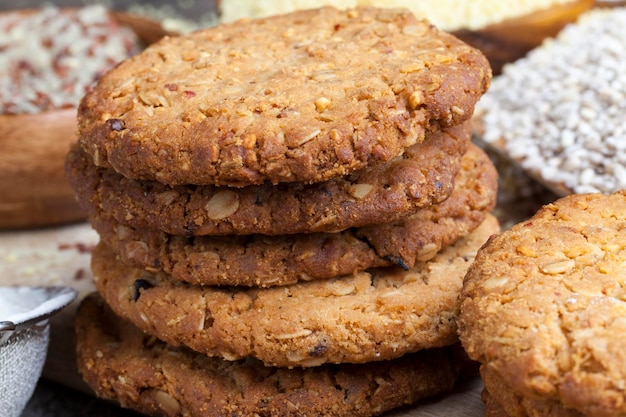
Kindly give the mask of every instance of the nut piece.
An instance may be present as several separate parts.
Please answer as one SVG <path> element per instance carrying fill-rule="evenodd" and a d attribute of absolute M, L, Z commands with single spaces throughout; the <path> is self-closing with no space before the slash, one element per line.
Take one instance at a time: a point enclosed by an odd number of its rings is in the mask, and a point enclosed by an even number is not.
<path fill-rule="evenodd" d="M 159 405 L 162 410 L 165 411 L 166 415 L 178 415 L 181 409 L 180 404 L 177 400 L 167 393 L 159 390 L 154 395 L 155 399 Z"/>
<path fill-rule="evenodd" d="M 128 258 L 141 260 L 145 259 L 148 255 L 149 251 L 149 247 L 145 242 L 137 240 L 133 240 L 125 244 L 125 249 L 127 253 Z"/>
<path fill-rule="evenodd" d="M 463 116 L 465 113 L 465 111 L 461 108 L 457 106 L 452 106 L 451 108 L 451 112 L 456 114 L 460 116 Z"/>
<path fill-rule="evenodd" d="M 232 215 L 238 210 L 239 204 L 239 199 L 237 194 L 233 191 L 225 190 L 217 193 L 211 198 L 205 206 L 208 217 L 212 220 L 221 220 Z"/>
<path fill-rule="evenodd" d="M 418 90 L 418 91 L 413 92 L 409 97 L 409 106 L 411 110 L 415 110 L 418 106 L 422 104 L 424 97 L 422 92 Z"/>
<path fill-rule="evenodd" d="M 490 278 L 482 283 L 482 288 L 486 290 L 492 290 L 496 288 L 504 286 L 509 281 L 508 277 L 499 276 L 495 276 L 495 277 Z"/>
<path fill-rule="evenodd" d="M 170 191 L 161 192 L 155 196 L 156 201 L 162 206 L 168 206 L 172 204 L 179 196 L 178 192 L 174 190 L 170 190 Z"/>
<path fill-rule="evenodd" d="M 428 243 L 418 252 L 417 256 L 417 260 L 420 261 L 427 261 L 431 259 L 437 254 L 439 250 L 439 246 L 434 243 Z"/>
<path fill-rule="evenodd" d="M 323 69 L 318 71 L 311 75 L 311 78 L 316 81 L 327 81 L 338 78 L 337 77 L 337 75 L 333 70 L 329 69 Z"/>
<path fill-rule="evenodd" d="M 572 269 L 575 265 L 575 261 L 570 259 L 566 260 L 551 262 L 539 268 L 544 273 L 553 275 L 558 274 L 562 274 L 567 272 Z"/>
<path fill-rule="evenodd" d="M 119 224 L 121 225 L 117 225 L 114 229 L 115 232 L 118 240 L 125 240 L 129 238 L 132 234 L 132 229 L 126 226 Z"/>
<path fill-rule="evenodd" d="M 368 196 L 375 186 L 370 184 L 360 183 L 357 184 L 353 184 L 349 187 L 348 191 L 352 197 L 360 200 Z"/>
<path fill-rule="evenodd" d="M 424 62 L 420 61 L 414 63 L 408 64 L 400 68 L 400 72 L 403 73 L 412 73 L 422 71 L 425 67 L 425 66 Z"/>
<path fill-rule="evenodd" d="M 296 338 L 305 337 L 310 335 L 314 332 L 313 331 L 308 329 L 301 329 L 297 330 L 292 331 L 294 332 L 288 333 L 277 334 L 273 336 L 279 340 L 287 340 Z"/>
<path fill-rule="evenodd" d="M 255 134 L 247 134 L 242 137 L 242 146 L 246 149 L 253 149 L 255 146 L 257 142 L 257 138 Z"/>
<path fill-rule="evenodd" d="M 517 253 L 518 253 L 523 256 L 530 257 L 536 257 L 537 255 L 536 251 L 532 247 L 524 245 L 521 245 L 516 248 Z"/>
<path fill-rule="evenodd" d="M 298 145 L 299 146 L 300 146 L 308 142 L 313 139 L 321 133 L 321 129 L 317 129 L 315 130 L 299 140 Z"/>
<path fill-rule="evenodd" d="M 321 113 L 322 112 L 323 112 L 330 107 L 331 101 L 325 97 L 320 97 L 314 102 L 317 111 Z"/>

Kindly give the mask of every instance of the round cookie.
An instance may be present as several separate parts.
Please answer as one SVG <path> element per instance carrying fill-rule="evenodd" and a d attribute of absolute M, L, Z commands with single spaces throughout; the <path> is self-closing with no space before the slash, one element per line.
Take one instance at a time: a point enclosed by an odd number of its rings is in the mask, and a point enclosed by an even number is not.
<path fill-rule="evenodd" d="M 186 236 L 241 234 L 255 234 L 276 235 L 318 232 L 334 232 L 348 228 L 394 221 L 405 217 L 421 208 L 446 199 L 452 191 L 461 158 L 468 146 L 472 125 L 466 123 L 442 131 L 429 134 L 425 141 L 410 148 L 403 155 L 389 162 L 361 170 L 348 176 L 312 184 L 291 183 L 274 185 L 268 184 L 238 188 L 207 186 L 182 186 L 171 187 L 157 182 L 130 180 L 110 169 L 98 168 L 91 163 L 91 159 L 75 145 L 66 159 L 66 173 L 81 205 L 89 214 L 111 219 L 136 228 L 158 229 L 173 235 Z"/>
<path fill-rule="evenodd" d="M 410 14 L 407 10 L 366 8 L 342 11 L 327 7 L 257 20 L 247 20 L 206 29 L 184 36 L 163 39 L 104 75 L 96 87 L 81 102 L 78 112 L 79 142 L 98 166 L 111 167 L 128 178 L 157 181 L 171 185 L 198 184 L 241 186 L 271 182 L 320 182 L 398 156 L 408 147 L 422 141 L 425 131 L 458 124 L 471 117 L 475 103 L 488 87 L 492 71 L 482 53 Z"/>
<path fill-rule="evenodd" d="M 502 380 L 515 395 L 549 403 L 554 402 L 588 416 L 626 415 L 626 396 L 623 383 L 626 379 L 626 282 L 626 191 L 609 195 L 597 194 L 572 195 L 545 206 L 531 218 L 494 237 L 481 249 L 466 276 L 461 299 L 459 326 L 460 337 L 469 355 Z"/>
<path fill-rule="evenodd" d="M 247 236 L 180 237 L 153 230 L 139 230 L 94 216 L 90 220 L 102 239 L 127 265 L 148 270 L 163 270 L 175 279 L 201 285 L 243 285 L 264 287 L 292 284 L 299 280 L 314 280 L 346 275 L 370 268 L 396 264 L 406 269 L 413 267 L 416 262 L 430 259 L 442 248 L 451 244 L 477 227 L 494 208 L 497 190 L 497 173 L 488 156 L 477 146 L 471 145 L 461 162 L 461 168 L 455 178 L 455 188 L 450 197 L 438 204 L 421 209 L 413 215 L 396 223 L 371 226 L 334 233 L 323 233 L 274 236 L 253 235 Z"/>
<path fill-rule="evenodd" d="M 85 380 L 98 396 L 116 401 L 124 407 L 134 409 L 147 415 L 202 417 L 207 416 L 273 417 L 290 416 L 368 416 L 381 414 L 388 410 L 448 391 L 472 368 L 459 345 L 455 345 L 406 355 L 398 359 L 358 365 L 342 364 L 303 369 L 268 368 L 252 358 L 231 362 L 205 356 L 186 349 L 170 347 L 114 316 L 98 296 L 92 294 L 83 301 L 76 316 L 77 360 L 80 372 Z"/>
<path fill-rule="evenodd" d="M 358 363 L 395 358 L 409 352 L 448 345 L 457 341 L 456 322 L 457 299 L 462 283 L 462 279 L 478 248 L 499 226 L 495 217 L 491 216 L 468 236 L 442 251 L 430 261 L 420 263 L 408 272 L 397 268 L 377 269 L 342 277 L 268 288 L 216 287 L 202 287 L 174 281 L 163 272 L 152 273 L 128 267 L 116 260 L 114 253 L 102 243 L 95 249 L 92 259 L 95 286 L 113 310 L 145 331 L 173 345 L 185 345 L 206 354 L 232 360 L 252 356 L 271 366 L 304 367 L 316 366 L 326 363 Z"/>

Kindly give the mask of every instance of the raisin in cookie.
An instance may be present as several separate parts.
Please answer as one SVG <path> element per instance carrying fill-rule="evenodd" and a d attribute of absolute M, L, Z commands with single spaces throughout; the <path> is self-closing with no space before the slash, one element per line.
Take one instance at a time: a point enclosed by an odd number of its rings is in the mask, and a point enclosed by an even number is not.
<path fill-rule="evenodd" d="M 364 8 L 342 11 L 329 7 L 255 20 L 247 20 L 210 28 L 179 37 L 167 37 L 108 72 L 82 101 L 78 111 L 79 142 L 97 166 L 111 167 L 128 178 L 156 181 L 171 185 L 185 184 L 243 186 L 268 182 L 320 182 L 399 156 L 407 148 L 423 140 L 425 131 L 458 124 L 470 118 L 475 104 L 490 84 L 491 70 L 482 53 L 403 9 Z"/>
<path fill-rule="evenodd" d="M 515 395 L 549 403 L 553 402 L 587 416 L 626 415 L 626 393 L 623 386 L 626 376 L 626 282 L 626 191 L 609 195 L 599 194 L 571 195 L 543 207 L 531 218 L 492 238 L 479 252 L 465 279 L 460 310 L 460 336 L 468 354 L 503 381 Z"/>
<path fill-rule="evenodd" d="M 497 173 L 488 156 L 473 144 L 463 158 L 455 180 L 455 188 L 450 197 L 443 202 L 422 209 L 398 223 L 375 225 L 357 229 L 353 228 L 337 233 L 322 233 L 269 236 L 260 235 L 240 236 L 209 236 L 189 238 L 172 235 L 156 230 L 137 229 L 93 215 L 90 221 L 103 240 L 127 265 L 148 270 L 163 270 L 175 279 L 201 285 L 241 285 L 266 287 L 291 284 L 301 280 L 325 279 L 353 273 L 370 268 L 396 264 L 406 269 L 412 268 L 416 262 L 431 259 L 439 250 L 471 232 L 494 208 L 497 191 Z"/>

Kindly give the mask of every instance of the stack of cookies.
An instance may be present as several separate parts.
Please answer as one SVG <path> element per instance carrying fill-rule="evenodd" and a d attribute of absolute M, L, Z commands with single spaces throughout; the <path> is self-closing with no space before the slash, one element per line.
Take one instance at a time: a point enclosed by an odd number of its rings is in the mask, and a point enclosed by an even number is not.
<path fill-rule="evenodd" d="M 478 248 L 500 227 L 490 213 L 495 203 L 497 175 L 488 157 L 471 143 L 470 119 L 475 104 L 490 84 L 490 70 L 484 55 L 405 10 L 362 8 L 341 11 L 330 7 L 260 19 L 235 22 L 159 42 L 110 71 L 82 101 L 78 113 L 79 140 L 67 156 L 66 174 L 101 241 L 93 254 L 92 266 L 98 294 L 85 299 L 77 319 L 79 368 L 87 382 L 102 396 L 145 413 L 159 415 L 372 415 L 449 389 L 467 367 L 456 333 L 457 300 L 464 275 Z"/>

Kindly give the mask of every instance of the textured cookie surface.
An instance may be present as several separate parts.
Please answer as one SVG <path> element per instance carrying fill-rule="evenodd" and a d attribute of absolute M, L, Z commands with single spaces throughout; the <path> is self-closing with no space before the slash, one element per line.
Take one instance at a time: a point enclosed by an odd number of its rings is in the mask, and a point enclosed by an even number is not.
<path fill-rule="evenodd" d="M 507 414 L 502 405 L 497 401 L 494 398 L 487 390 L 483 390 L 481 394 L 481 399 L 485 407 L 485 411 L 484 416 L 487 417 L 527 417 L 522 415 L 511 415 Z"/>
<path fill-rule="evenodd" d="M 139 268 L 166 271 L 175 279 L 189 282 L 193 284 L 270 286 L 291 284 L 299 280 L 323 279 L 349 274 L 369 268 L 397 264 L 404 268 L 414 267 L 415 262 L 430 259 L 441 249 L 467 234 L 480 224 L 496 204 L 497 174 L 487 155 L 473 144 L 463 158 L 455 180 L 455 188 L 450 197 L 441 203 L 421 209 L 415 214 L 396 223 L 372 226 L 335 233 L 300 234 L 283 236 L 223 236 L 184 238 L 153 230 L 140 230 L 94 216 L 90 221 L 103 240 L 126 264 Z"/>
<path fill-rule="evenodd" d="M 487 88 L 491 74 L 487 61 L 480 52 L 403 10 L 367 8 L 347 11 L 323 8 L 264 19 L 241 22 L 211 28 L 181 37 L 166 38 L 106 74 L 95 89 L 83 99 L 78 112 L 79 140 L 98 166 L 110 167 L 130 178 L 157 181 L 171 185 L 200 184 L 241 186 L 271 182 L 319 182 L 397 156 L 406 148 L 422 140 L 426 131 L 457 124 L 471 117 L 475 103 Z"/>
<path fill-rule="evenodd" d="M 412 146 L 400 157 L 386 163 L 358 171 L 348 176 L 312 184 L 291 183 L 274 185 L 268 184 L 238 188 L 207 186 L 182 186 L 170 187 L 154 181 L 130 180 L 110 169 L 95 167 L 77 145 L 67 156 L 67 176 L 78 197 L 79 202 L 86 211 L 105 218 L 109 216 L 121 223 L 138 228 L 158 229 L 179 236 L 190 236 L 255 233 L 269 235 L 318 232 L 334 232 L 348 228 L 394 221 L 405 217 L 423 207 L 442 201 L 450 195 L 454 186 L 454 177 L 459 169 L 461 157 L 468 147 L 471 131 L 469 122 L 442 131 L 429 134 L 424 142 Z"/>
<path fill-rule="evenodd" d="M 626 396 L 624 388 L 626 377 L 626 267 L 626 194 L 622 192 L 610 195 L 594 194 L 572 195 L 545 206 L 533 217 L 492 238 L 478 254 L 466 277 L 463 290 L 459 325 L 461 339 L 469 355 L 504 381 L 517 396 L 561 403 L 564 408 L 575 410 L 587 416 L 626 415 Z"/>
<path fill-rule="evenodd" d="M 334 365 L 303 369 L 290 369 L 266 367 L 252 359 L 230 362 L 198 354 L 186 349 L 170 347 L 114 316 L 96 295 L 90 295 L 82 302 L 76 322 L 78 367 L 83 377 L 99 396 L 119 402 L 122 406 L 134 409 L 148 415 L 201 417 L 208 416 L 276 417 L 287 416 L 370 416 L 450 390 L 456 381 L 467 372 L 467 358 L 458 345 L 410 354 L 395 360 L 356 365 Z"/>
<path fill-rule="evenodd" d="M 392 260 L 399 265 L 411 268 L 416 262 L 430 259 L 443 248 L 476 228 L 495 207 L 497 195 L 497 171 L 488 156 L 478 146 L 472 145 L 461 161 L 461 166 L 455 178 L 455 187 L 450 197 L 441 203 L 421 209 L 407 219 L 397 222 L 362 227 L 356 230 L 357 237 L 364 239 L 375 248 L 378 255 Z"/>
<path fill-rule="evenodd" d="M 231 360 L 252 356 L 271 366 L 315 366 L 325 363 L 356 363 L 395 358 L 409 352 L 452 344 L 457 340 L 456 321 L 457 299 L 464 275 L 478 247 L 500 227 L 494 217 L 490 217 L 470 235 L 444 250 L 430 261 L 417 264 L 410 272 L 392 268 L 362 272 L 355 275 L 270 288 L 200 287 L 174 281 L 164 273 L 152 273 L 124 266 L 106 246 L 101 245 L 94 251 L 92 268 L 97 289 L 116 313 L 130 320 L 143 330 L 173 345 L 186 345 L 197 351 Z"/>
<path fill-rule="evenodd" d="M 481 367 L 480 372 L 485 388 L 481 396 L 486 409 L 485 413 L 485 417 L 584 417 L 585 415 L 578 411 L 566 408 L 556 400 L 543 400 L 535 398 L 526 397 L 522 397 L 514 393 L 498 375 L 492 370 L 485 367 Z"/>

